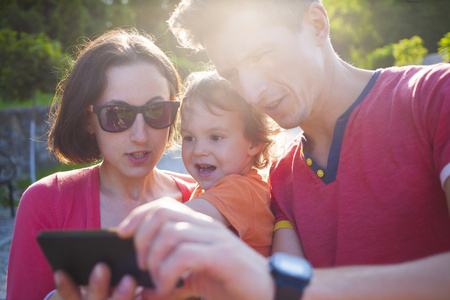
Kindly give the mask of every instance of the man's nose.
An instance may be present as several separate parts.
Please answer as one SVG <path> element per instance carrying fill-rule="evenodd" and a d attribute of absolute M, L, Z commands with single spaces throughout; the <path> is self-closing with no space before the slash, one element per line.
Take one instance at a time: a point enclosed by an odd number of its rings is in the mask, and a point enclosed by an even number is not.
<path fill-rule="evenodd" d="M 253 105 L 257 105 L 261 100 L 264 93 L 267 89 L 267 81 L 259 74 L 255 71 L 248 70 L 246 71 L 240 71 L 239 78 L 238 87 L 233 87 L 249 104 Z"/>

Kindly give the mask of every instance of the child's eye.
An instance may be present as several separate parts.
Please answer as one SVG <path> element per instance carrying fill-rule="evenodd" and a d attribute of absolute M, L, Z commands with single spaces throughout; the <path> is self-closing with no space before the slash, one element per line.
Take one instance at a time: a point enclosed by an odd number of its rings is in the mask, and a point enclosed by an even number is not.
<path fill-rule="evenodd" d="M 185 136 L 181 139 L 183 139 L 183 141 L 190 142 L 194 140 L 195 139 L 191 136 Z"/>
<path fill-rule="evenodd" d="M 218 135 L 211 135 L 210 139 L 215 142 L 218 141 L 222 140 L 223 138 L 222 136 Z"/>

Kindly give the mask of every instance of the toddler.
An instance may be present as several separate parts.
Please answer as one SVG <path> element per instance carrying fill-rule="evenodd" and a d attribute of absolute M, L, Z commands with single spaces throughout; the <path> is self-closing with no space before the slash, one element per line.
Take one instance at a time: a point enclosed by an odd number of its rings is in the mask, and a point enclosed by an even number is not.
<path fill-rule="evenodd" d="M 274 218 L 270 208 L 270 187 L 256 170 L 266 168 L 273 157 L 271 149 L 274 143 L 272 136 L 279 132 L 278 127 L 263 114 L 247 103 L 231 89 L 228 82 L 213 71 L 192 73 L 188 79 L 181 106 L 181 122 L 182 158 L 187 170 L 198 184 L 187 205 L 222 222 L 232 230 L 244 241 L 260 253 L 266 256 L 270 255 L 274 223 Z"/>

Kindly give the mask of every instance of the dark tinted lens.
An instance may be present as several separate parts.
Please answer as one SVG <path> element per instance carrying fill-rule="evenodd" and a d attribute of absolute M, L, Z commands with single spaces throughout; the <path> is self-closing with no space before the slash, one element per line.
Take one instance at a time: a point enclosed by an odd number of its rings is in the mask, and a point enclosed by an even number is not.
<path fill-rule="evenodd" d="M 155 103 L 147 106 L 144 112 L 145 119 L 149 125 L 155 128 L 164 128 L 170 126 L 173 121 L 172 119 L 174 114 L 173 115 L 174 109 L 173 103 L 166 102 L 164 103 Z"/>
<path fill-rule="evenodd" d="M 107 131 L 117 132 L 126 130 L 131 126 L 134 120 L 134 113 L 132 109 L 128 107 L 124 106 L 109 106 L 101 109 L 100 114 L 101 124 L 103 128 Z"/>

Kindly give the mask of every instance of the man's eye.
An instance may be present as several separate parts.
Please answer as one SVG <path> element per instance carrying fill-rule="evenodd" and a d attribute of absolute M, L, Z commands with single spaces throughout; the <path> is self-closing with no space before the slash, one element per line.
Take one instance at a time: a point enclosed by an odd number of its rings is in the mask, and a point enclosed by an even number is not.
<path fill-rule="evenodd" d="M 253 61 L 256 62 L 260 60 L 264 57 L 264 53 L 259 53 L 261 54 L 258 54 L 253 57 Z"/>

